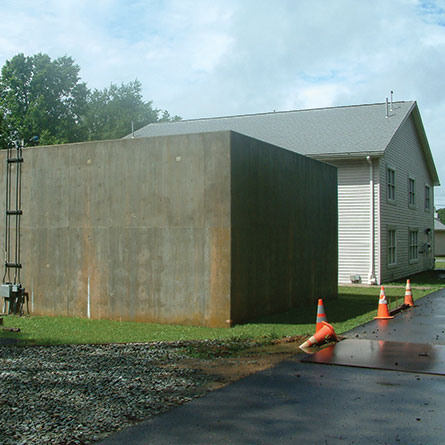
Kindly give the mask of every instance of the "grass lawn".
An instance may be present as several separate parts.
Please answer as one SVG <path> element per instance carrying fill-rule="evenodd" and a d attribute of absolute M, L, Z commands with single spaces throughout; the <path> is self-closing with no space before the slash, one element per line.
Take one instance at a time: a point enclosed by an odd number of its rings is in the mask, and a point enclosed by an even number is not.
<path fill-rule="evenodd" d="M 445 269 L 445 257 L 436 257 L 435 260 L 435 269 Z"/>
<path fill-rule="evenodd" d="M 225 329 L 156 324 L 152 323 L 121 322 L 105 320 L 93 320 L 65 317 L 46 317 L 34 316 L 24 317 L 4 316 L 4 326 L 21 328 L 20 333 L 12 333 L 0 330 L 0 336 L 20 339 L 26 344 L 68 344 L 91 343 L 137 342 L 188 340 L 211 339 L 229 340 L 242 339 L 268 340 L 290 336 L 310 334 L 314 333 L 317 305 L 300 307 L 284 313 L 262 318 L 253 322 Z M 370 320 L 376 315 L 380 288 L 376 286 L 372 287 L 361 287 L 345 286 L 339 288 L 338 300 L 323 300 L 328 320 L 334 327 L 338 335 Z M 412 286 L 422 286 L 421 289 L 413 289 L 414 300 L 445 286 L 434 271 L 414 276 L 411 280 Z M 385 288 L 391 309 L 404 302 L 405 280 L 390 284 L 397 287 Z"/>

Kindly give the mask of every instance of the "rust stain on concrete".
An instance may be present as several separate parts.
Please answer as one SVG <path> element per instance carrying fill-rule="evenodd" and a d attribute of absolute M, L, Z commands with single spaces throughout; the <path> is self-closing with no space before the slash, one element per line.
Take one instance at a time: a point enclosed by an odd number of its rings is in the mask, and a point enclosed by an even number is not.
<path fill-rule="evenodd" d="M 230 319 L 230 276 L 230 228 L 224 227 L 209 228 L 210 248 L 210 297 L 206 320 L 208 325 L 214 327 L 230 327 L 229 323 L 226 321 Z"/>
<path fill-rule="evenodd" d="M 88 312 L 88 282 L 89 284 L 89 294 L 90 314 L 91 318 L 111 318 L 108 290 L 108 268 L 104 256 L 100 251 L 99 246 L 104 246 L 103 240 L 98 239 L 99 234 L 93 222 L 92 213 L 92 204 L 94 201 L 92 194 L 91 179 L 89 176 L 85 186 L 84 209 L 81 214 L 82 216 L 80 231 L 80 240 L 79 253 L 77 265 L 77 271 L 73 270 L 72 273 L 77 275 L 77 292 L 71 296 L 75 300 L 71 302 L 74 310 L 68 315 L 74 315 L 86 317 Z M 92 170 L 88 171 L 90 169 L 91 159 L 88 159 L 87 166 L 83 165 L 82 168 L 87 171 L 88 176 L 93 175 Z M 72 292 L 72 287 L 67 291 Z"/>

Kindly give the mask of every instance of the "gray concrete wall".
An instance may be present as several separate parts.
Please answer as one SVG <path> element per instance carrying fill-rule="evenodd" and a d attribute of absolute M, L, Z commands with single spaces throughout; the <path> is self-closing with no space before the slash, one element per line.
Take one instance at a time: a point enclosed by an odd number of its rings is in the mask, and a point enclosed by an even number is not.
<path fill-rule="evenodd" d="M 282 311 L 323 298 L 335 298 L 337 294 L 338 247 L 337 234 L 337 169 L 299 154 L 232 132 L 231 145 L 231 177 L 232 273 L 232 292 L 231 317 L 234 322 L 240 322 L 263 315 Z"/>
<path fill-rule="evenodd" d="M 337 287 L 337 200 L 335 168 L 260 141 L 231 132 L 219 132 L 174 136 L 131 139 L 32 148 L 24 150 L 23 180 L 22 257 L 23 270 L 21 282 L 30 293 L 34 314 L 87 316 L 89 294 L 91 318 L 100 318 L 224 327 L 262 315 L 277 312 L 315 300 L 335 296 Z M 0 190 L 5 190 L 4 168 L 0 168 Z M 5 165 L 5 152 L 0 154 L 0 165 Z M 1 198 L 0 211 L 4 214 L 4 202 Z"/>
<path fill-rule="evenodd" d="M 220 133 L 110 141 L 32 148 L 24 150 L 23 179 L 22 258 L 23 267 L 22 282 L 32 297 L 35 314 L 87 316 L 88 286 L 90 290 L 91 317 L 217 326 L 227 326 L 226 321 L 230 316 L 230 218 L 229 133 Z M 0 183 L 3 191 L 5 168 L 1 168 Z M 5 165 L 5 153 L 0 153 L 0 165 Z M 1 209 L 4 215 L 4 201 Z"/>

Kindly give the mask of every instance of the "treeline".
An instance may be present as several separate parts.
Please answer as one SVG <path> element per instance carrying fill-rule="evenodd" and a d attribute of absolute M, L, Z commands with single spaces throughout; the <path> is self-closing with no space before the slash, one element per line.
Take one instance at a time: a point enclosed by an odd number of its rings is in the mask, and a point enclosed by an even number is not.
<path fill-rule="evenodd" d="M 90 90 L 79 76 L 80 69 L 71 57 L 65 56 L 52 60 L 48 55 L 40 53 L 32 56 L 16 55 L 2 67 L 0 78 L 0 148 L 12 147 L 17 142 L 25 141 L 25 145 L 46 145 L 73 142 L 121 138 L 131 132 L 131 125 L 133 121 L 135 130 L 152 122 L 163 121 L 180 120 L 179 116 L 170 116 L 167 111 L 154 108 L 151 101 L 145 102 L 141 94 L 142 84 L 137 80 L 119 85 L 112 84 L 102 90 Z"/>

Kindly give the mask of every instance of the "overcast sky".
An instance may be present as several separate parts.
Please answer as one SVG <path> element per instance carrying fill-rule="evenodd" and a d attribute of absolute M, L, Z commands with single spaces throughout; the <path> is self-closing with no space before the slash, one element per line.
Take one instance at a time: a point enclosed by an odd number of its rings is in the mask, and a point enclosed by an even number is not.
<path fill-rule="evenodd" d="M 147 0 L 0 0 L 1 21 L 0 36 L 0 66 L 20 51 L 28 56 L 42 51 L 54 58 L 65 55 L 71 56 L 81 68 L 81 76 L 90 88 L 102 88 L 110 84 L 141 80 L 145 99 L 153 101 L 154 106 L 186 118 L 193 118 L 341 105 L 383 102 L 393 89 L 395 100 L 417 100 L 441 181 L 445 184 L 445 1 L 393 0 Z M 435 189 L 437 207 L 445 207 L 445 185 Z"/>

